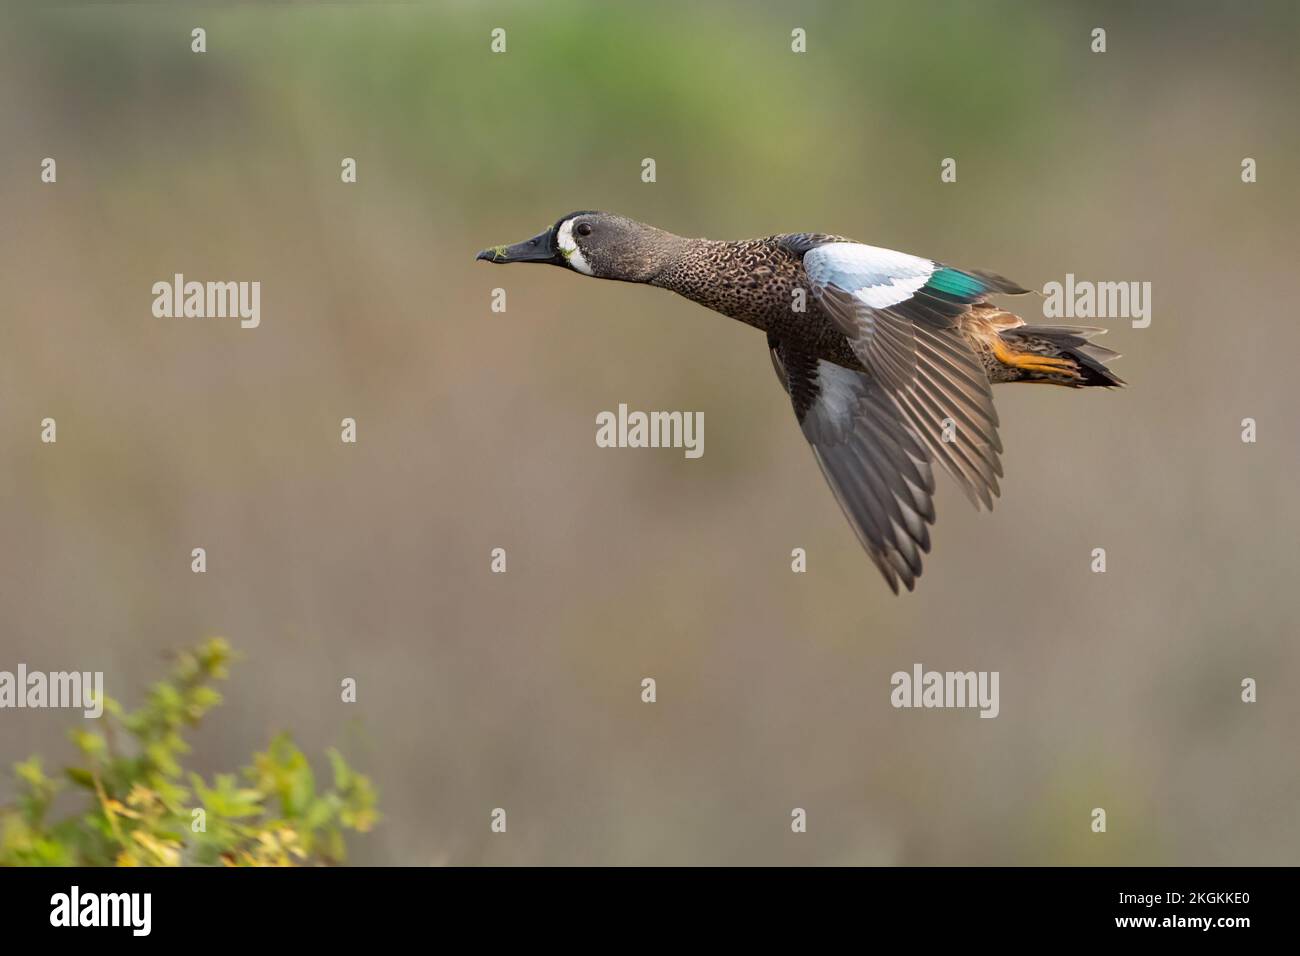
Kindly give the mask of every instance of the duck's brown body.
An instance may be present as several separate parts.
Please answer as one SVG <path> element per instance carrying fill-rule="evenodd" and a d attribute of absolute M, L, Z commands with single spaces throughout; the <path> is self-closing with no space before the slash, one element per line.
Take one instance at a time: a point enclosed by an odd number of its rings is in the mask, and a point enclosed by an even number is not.
<path fill-rule="evenodd" d="M 779 339 L 794 342 L 821 359 L 855 370 L 864 370 L 847 339 L 817 301 L 809 296 L 809 283 L 800 257 L 782 244 L 782 235 L 734 242 L 699 239 L 686 240 L 682 251 L 649 283 L 677 293 L 705 307 L 742 322 Z"/>
<path fill-rule="evenodd" d="M 675 254 L 647 284 L 671 290 L 707 308 L 768 333 L 770 338 L 794 345 L 816 357 L 854 371 L 867 372 L 849 340 L 816 298 L 809 295 L 810 282 L 803 265 L 803 253 L 810 245 L 853 240 L 826 234 L 793 234 L 738 241 L 683 239 Z M 1077 328 L 1071 342 L 1035 335 L 1019 316 L 987 303 L 977 303 L 957 318 L 956 327 L 980 360 L 991 383 L 1031 380 L 1069 386 L 1082 381 L 1069 367 L 1044 365 L 1033 361 L 1034 357 L 1060 358 L 1065 349 L 1087 340 Z"/>

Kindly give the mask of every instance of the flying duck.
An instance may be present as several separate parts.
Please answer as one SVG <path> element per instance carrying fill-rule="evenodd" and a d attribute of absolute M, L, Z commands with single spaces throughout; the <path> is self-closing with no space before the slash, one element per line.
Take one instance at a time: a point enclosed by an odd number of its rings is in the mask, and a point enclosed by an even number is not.
<path fill-rule="evenodd" d="M 481 251 L 476 258 L 499 264 L 525 262 L 553 264 L 586 276 L 652 285 L 669 290 L 765 332 L 773 365 L 817 462 L 863 547 L 896 594 L 901 582 L 910 592 L 922 570 L 921 554 L 930 551 L 929 525 L 935 521 L 933 462 L 941 463 L 976 507 L 991 507 L 999 491 L 1001 445 L 990 385 L 1005 382 L 1036 382 L 1075 388 L 1124 385 L 1104 364 L 1119 354 L 1088 341 L 1104 328 L 1030 325 L 990 301 L 990 295 L 1023 295 L 1029 291 L 996 274 L 950 267 L 935 261 L 822 233 L 794 233 L 741 241 L 692 240 L 616 214 L 581 210 L 565 216 L 533 239 Z"/>

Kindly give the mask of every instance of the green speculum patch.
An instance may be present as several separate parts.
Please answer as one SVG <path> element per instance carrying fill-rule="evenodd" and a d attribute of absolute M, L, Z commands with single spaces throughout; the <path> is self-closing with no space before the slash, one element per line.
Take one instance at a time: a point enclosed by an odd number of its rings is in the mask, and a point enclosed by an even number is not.
<path fill-rule="evenodd" d="M 946 268 L 936 271 L 930 278 L 926 285 L 937 291 L 960 297 L 973 297 L 982 294 L 985 290 L 985 284 L 978 278 L 967 274 L 955 269 Z"/>

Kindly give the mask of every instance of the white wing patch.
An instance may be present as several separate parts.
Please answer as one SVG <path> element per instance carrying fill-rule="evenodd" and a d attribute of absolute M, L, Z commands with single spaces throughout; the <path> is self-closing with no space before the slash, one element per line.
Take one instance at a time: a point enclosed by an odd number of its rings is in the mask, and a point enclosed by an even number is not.
<path fill-rule="evenodd" d="M 854 406 L 861 393 L 861 374 L 819 359 L 817 367 L 820 390 L 819 400 L 824 405 L 824 415 L 806 417 L 806 427 L 814 432 L 808 436 L 810 440 L 820 440 L 841 443 L 854 422 Z M 831 434 L 821 434 L 823 429 L 829 430 Z"/>
<path fill-rule="evenodd" d="M 923 286 L 936 269 L 936 264 L 930 260 L 891 250 L 857 243 L 830 243 L 810 250 L 804 257 L 804 267 L 811 281 L 816 285 L 833 284 L 850 291 L 869 308 L 883 309 L 908 299 Z"/>
<path fill-rule="evenodd" d="M 557 239 L 560 250 L 570 265 L 577 271 L 588 276 L 592 276 L 593 272 L 589 264 L 579 249 L 572 233 L 574 220 L 570 219 L 564 222 L 559 230 Z"/>
<path fill-rule="evenodd" d="M 890 279 L 888 283 L 882 285 L 864 286 L 853 291 L 854 295 L 870 308 L 883 309 L 908 299 L 927 282 L 928 276 L 898 277 Z"/>

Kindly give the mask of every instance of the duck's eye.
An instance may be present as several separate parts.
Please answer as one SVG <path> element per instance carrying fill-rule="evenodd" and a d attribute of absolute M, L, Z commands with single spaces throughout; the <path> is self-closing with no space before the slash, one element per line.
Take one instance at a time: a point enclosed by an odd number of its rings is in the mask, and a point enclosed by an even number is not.
<path fill-rule="evenodd" d="M 589 223 L 580 223 L 576 228 L 577 234 L 581 236 L 589 236 L 593 230 Z"/>

